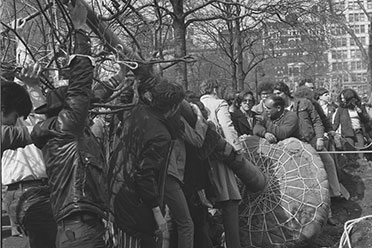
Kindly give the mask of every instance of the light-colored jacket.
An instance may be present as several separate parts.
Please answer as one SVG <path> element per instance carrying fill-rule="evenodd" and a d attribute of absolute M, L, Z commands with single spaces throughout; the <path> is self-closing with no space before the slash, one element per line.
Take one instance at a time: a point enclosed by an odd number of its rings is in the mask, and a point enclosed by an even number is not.
<path fill-rule="evenodd" d="M 228 105 L 225 100 L 219 99 L 215 96 L 211 95 L 203 95 L 200 100 L 204 104 L 208 114 L 208 120 L 214 123 L 222 136 L 237 150 L 241 150 L 241 146 L 238 140 L 238 135 L 233 125 L 230 114 L 228 110 Z M 211 161 L 212 175 L 212 179 L 216 187 L 216 202 L 226 201 L 231 200 L 240 200 L 241 196 L 238 188 L 235 176 L 231 169 L 229 168 L 221 161 L 215 160 L 217 161 Z"/>
<path fill-rule="evenodd" d="M 230 113 L 228 110 L 228 103 L 224 100 L 217 97 L 213 95 L 203 95 L 200 100 L 204 105 L 208 112 L 208 120 L 213 122 L 216 126 L 219 132 L 226 140 L 228 142 L 237 150 L 242 149 L 241 145 L 239 141 L 237 132 L 234 127 L 231 117 Z"/>

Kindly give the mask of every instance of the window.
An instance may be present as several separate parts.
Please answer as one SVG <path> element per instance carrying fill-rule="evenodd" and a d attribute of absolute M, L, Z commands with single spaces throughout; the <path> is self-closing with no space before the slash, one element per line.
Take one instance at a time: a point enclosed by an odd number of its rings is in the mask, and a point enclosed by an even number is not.
<path fill-rule="evenodd" d="M 366 45 L 366 37 L 361 37 L 360 40 L 362 44 L 362 45 Z"/>
<path fill-rule="evenodd" d="M 345 38 L 341 38 L 341 46 L 347 46 L 347 39 Z"/>
<path fill-rule="evenodd" d="M 365 25 L 360 25 L 360 33 L 365 33 Z"/>
<path fill-rule="evenodd" d="M 367 0 L 367 9 L 372 9 L 372 0 Z"/>
<path fill-rule="evenodd" d="M 359 15 L 360 19 L 359 17 L 360 21 L 365 21 L 365 17 L 366 17 L 364 13 L 360 13 Z"/>
<path fill-rule="evenodd" d="M 356 70 L 357 66 L 356 65 L 356 61 L 351 61 L 351 68 L 349 69 L 354 70 Z"/>
<path fill-rule="evenodd" d="M 355 46 L 356 44 L 354 39 L 352 38 L 350 38 L 350 46 Z"/>
<path fill-rule="evenodd" d="M 354 22 L 354 14 L 352 13 L 353 14 L 349 14 L 349 22 Z"/>

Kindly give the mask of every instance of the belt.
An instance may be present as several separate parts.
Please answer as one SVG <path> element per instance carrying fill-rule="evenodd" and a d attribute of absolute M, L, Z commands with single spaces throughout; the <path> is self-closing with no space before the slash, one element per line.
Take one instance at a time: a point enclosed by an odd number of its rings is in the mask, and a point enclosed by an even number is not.
<path fill-rule="evenodd" d="M 15 190 L 27 188 L 41 186 L 46 186 L 47 184 L 47 179 L 36 179 L 38 180 L 34 180 L 20 181 L 15 183 L 9 184 L 7 186 L 7 190 Z"/>
<path fill-rule="evenodd" d="M 58 224 L 62 224 L 63 225 L 66 223 L 79 222 L 83 222 L 96 219 L 101 219 L 97 214 L 84 212 L 79 212 L 77 213 L 73 213 L 59 221 Z"/>

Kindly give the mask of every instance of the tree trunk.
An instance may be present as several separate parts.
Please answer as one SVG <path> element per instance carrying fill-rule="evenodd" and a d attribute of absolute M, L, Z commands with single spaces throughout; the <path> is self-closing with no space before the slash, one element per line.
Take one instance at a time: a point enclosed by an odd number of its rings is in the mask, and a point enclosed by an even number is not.
<path fill-rule="evenodd" d="M 174 40 L 174 44 L 175 50 L 174 54 L 175 58 L 182 58 L 186 56 L 186 27 L 184 18 L 183 14 L 183 0 L 175 0 L 171 1 L 174 11 L 175 17 L 173 17 Z M 188 90 L 187 73 L 187 66 L 185 62 L 179 62 L 176 66 L 176 82 L 182 85 Z"/>
<path fill-rule="evenodd" d="M 235 50 L 237 54 L 237 82 L 240 87 L 239 88 L 240 92 L 244 90 L 244 79 L 243 60 L 242 41 L 241 35 L 240 24 L 240 20 L 237 19 L 235 22 L 235 31 L 234 33 L 236 42 L 235 49 Z"/>

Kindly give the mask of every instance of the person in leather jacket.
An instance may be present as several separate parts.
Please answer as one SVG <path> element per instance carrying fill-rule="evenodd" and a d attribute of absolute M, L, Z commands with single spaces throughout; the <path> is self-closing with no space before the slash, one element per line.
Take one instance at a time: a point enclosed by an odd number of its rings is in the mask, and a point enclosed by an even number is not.
<path fill-rule="evenodd" d="M 34 144 L 43 151 L 50 190 L 50 199 L 55 219 L 58 225 L 57 241 L 57 247 L 105 247 L 104 236 L 105 230 L 102 219 L 106 217 L 107 203 L 107 185 L 105 159 L 99 143 L 89 127 L 88 114 L 92 94 L 91 89 L 93 77 L 93 63 L 89 57 L 90 51 L 90 41 L 84 30 L 75 30 L 75 41 L 74 56 L 70 58 L 69 68 L 70 72 L 69 85 L 57 88 L 47 93 L 47 103 L 35 110 L 36 113 L 45 114 L 47 119 L 39 123 L 35 126 L 31 135 Z"/>

